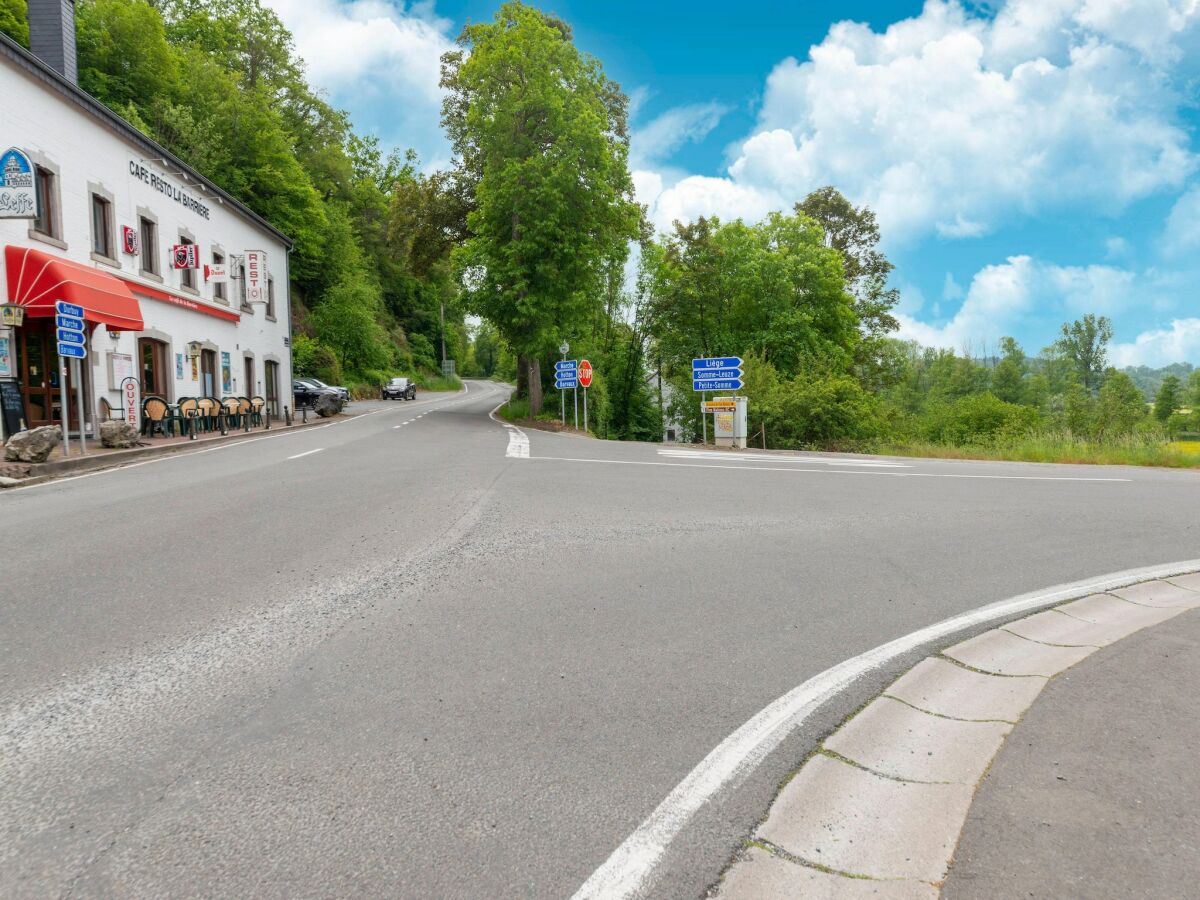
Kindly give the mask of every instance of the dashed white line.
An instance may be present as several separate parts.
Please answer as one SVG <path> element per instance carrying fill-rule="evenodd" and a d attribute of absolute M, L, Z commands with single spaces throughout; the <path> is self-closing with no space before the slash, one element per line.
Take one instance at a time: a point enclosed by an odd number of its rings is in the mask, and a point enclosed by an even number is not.
<path fill-rule="evenodd" d="M 287 457 L 287 460 L 292 460 L 297 459 L 320 452 L 325 448 L 317 448 L 312 450 L 304 452 Z"/>

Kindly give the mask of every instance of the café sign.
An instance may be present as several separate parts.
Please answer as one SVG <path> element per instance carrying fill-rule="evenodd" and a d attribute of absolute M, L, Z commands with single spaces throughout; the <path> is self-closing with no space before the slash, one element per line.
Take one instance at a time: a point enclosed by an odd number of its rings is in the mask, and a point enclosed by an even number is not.
<path fill-rule="evenodd" d="M 17 218 L 34 219 L 37 215 L 36 188 L 33 165 L 28 155 L 14 146 L 5 151 L 0 157 L 0 218 Z"/>
<path fill-rule="evenodd" d="M 153 189 L 172 199 L 206 219 L 210 219 L 210 210 L 208 206 L 189 194 L 177 185 L 158 175 L 136 160 L 131 159 L 129 163 L 129 172 L 131 176 L 149 185 Z"/>

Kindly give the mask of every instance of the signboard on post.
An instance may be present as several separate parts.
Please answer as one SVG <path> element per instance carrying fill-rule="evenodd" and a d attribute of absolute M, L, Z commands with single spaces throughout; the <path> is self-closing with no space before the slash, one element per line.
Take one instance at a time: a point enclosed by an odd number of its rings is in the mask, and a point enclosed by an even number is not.
<path fill-rule="evenodd" d="M 247 303 L 266 303 L 268 299 L 267 292 L 266 253 L 260 250 L 245 250 L 244 255 L 244 271 L 246 299 Z"/>
<path fill-rule="evenodd" d="M 140 432 L 140 424 L 139 381 L 131 375 L 123 379 L 120 386 L 122 397 L 124 416 L 125 421 Z"/>
<path fill-rule="evenodd" d="M 555 385 L 557 389 L 573 389 L 577 387 L 579 383 L 578 378 L 578 363 L 574 360 L 561 360 L 555 362 Z"/>
<path fill-rule="evenodd" d="M 577 370 L 578 374 L 578 379 L 579 385 L 585 389 L 591 385 L 593 378 L 593 370 L 589 361 L 585 359 L 580 362 Z"/>
<path fill-rule="evenodd" d="M 720 357 L 718 358 L 703 358 L 693 359 L 693 390 L 702 392 L 724 390 L 739 390 L 743 386 L 741 365 L 743 361 L 740 357 Z"/>
<path fill-rule="evenodd" d="M 79 306 L 62 301 L 56 301 L 56 328 L 57 350 L 59 356 L 76 359 L 86 358 L 84 330 L 83 309 Z"/>
<path fill-rule="evenodd" d="M 37 189 L 34 168 L 30 157 L 20 149 L 13 147 L 5 151 L 0 157 L 0 218 L 33 219 L 37 217 Z"/>
<path fill-rule="evenodd" d="M 703 402 L 703 408 L 705 412 L 734 412 L 736 409 L 736 398 L 732 397 L 719 397 Z"/>

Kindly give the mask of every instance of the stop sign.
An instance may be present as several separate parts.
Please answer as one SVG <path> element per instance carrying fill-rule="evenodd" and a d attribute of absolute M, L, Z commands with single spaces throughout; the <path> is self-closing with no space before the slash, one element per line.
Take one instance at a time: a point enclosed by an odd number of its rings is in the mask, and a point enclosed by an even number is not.
<path fill-rule="evenodd" d="M 578 365 L 578 381 L 581 387 L 585 388 L 589 387 L 592 382 L 593 376 L 593 370 L 589 361 L 583 358 Z"/>

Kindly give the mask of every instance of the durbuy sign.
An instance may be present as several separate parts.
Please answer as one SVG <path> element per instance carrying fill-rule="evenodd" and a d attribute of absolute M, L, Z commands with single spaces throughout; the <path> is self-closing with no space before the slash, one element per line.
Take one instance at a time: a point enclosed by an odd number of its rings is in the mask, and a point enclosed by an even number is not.
<path fill-rule="evenodd" d="M 187 193 L 177 186 L 154 173 L 134 159 L 129 161 L 129 171 L 132 176 L 142 181 L 166 196 L 172 199 L 206 219 L 210 219 L 210 211 L 209 207 Z"/>

